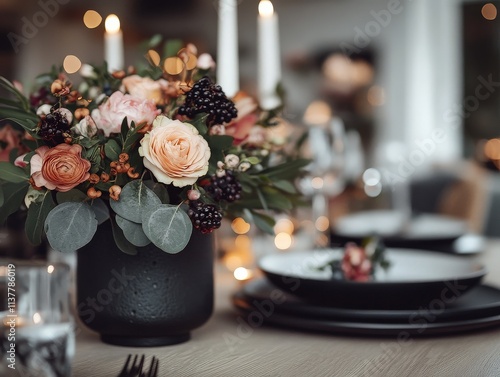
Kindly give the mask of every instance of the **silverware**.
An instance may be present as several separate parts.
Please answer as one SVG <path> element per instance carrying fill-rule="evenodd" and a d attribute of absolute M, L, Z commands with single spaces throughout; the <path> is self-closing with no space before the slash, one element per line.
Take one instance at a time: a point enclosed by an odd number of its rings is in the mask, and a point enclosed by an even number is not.
<path fill-rule="evenodd" d="M 139 361 L 138 359 L 138 355 L 135 355 L 131 365 L 129 368 L 129 366 L 132 356 L 130 353 L 127 358 L 124 366 L 120 373 L 117 377 L 142 377 L 142 370 L 144 363 L 145 357 L 143 354 Z"/>
<path fill-rule="evenodd" d="M 154 356 L 153 357 L 151 360 L 150 366 L 148 371 L 146 372 L 141 373 L 140 377 L 158 377 L 159 361 L 159 359 Z"/>

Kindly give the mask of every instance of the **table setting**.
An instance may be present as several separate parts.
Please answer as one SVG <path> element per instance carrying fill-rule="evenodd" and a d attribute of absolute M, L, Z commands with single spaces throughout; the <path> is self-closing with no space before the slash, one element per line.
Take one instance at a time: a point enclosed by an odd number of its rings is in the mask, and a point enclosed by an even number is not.
<path fill-rule="evenodd" d="M 104 49 L 96 64 L 69 53 L 28 86 L 0 75 L 0 223 L 15 224 L 16 234 L 0 231 L 8 235 L 7 254 L 0 248 L 0 375 L 7 377 L 36 376 L 41 377 L 280 376 L 500 376 L 500 267 L 496 260 L 500 241 L 469 230 L 466 220 L 439 213 L 411 212 L 408 195 L 411 176 L 390 185 L 392 206 L 383 203 L 380 171 L 372 168 L 364 126 L 369 128 L 373 109 L 384 104 L 386 89 L 376 84 L 373 53 L 337 53 L 321 58 L 323 81 L 318 84 L 318 98 L 299 100 L 305 111 L 288 110 L 278 12 L 270 0 L 261 0 L 254 8 L 256 72 L 250 79 L 240 74 L 242 56 L 250 48 L 238 36 L 238 7 L 250 6 L 234 0 L 214 1 L 217 15 L 217 51 L 177 39 L 154 35 L 143 41 L 147 30 L 131 36 L 131 19 L 111 13 L 105 18 L 89 8 L 82 18 L 87 34 L 99 37 Z M 413 162 L 401 142 L 391 167 Z M 126 41 L 143 39 L 134 50 Z M 297 57 L 288 64 L 306 64 Z M 64 16 L 83 13 L 75 8 Z M 133 54 L 141 60 L 127 64 Z"/>

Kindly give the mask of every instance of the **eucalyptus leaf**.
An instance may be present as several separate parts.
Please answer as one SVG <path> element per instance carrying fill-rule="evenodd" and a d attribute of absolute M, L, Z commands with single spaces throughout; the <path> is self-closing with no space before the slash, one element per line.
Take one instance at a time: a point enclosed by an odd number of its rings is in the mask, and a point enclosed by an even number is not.
<path fill-rule="evenodd" d="M 116 219 L 117 225 L 122 229 L 124 237 L 131 243 L 135 246 L 140 247 L 146 246 L 151 243 L 151 242 L 144 232 L 142 228 L 142 224 L 135 223 L 125 219 L 118 215 L 117 214 Z"/>
<path fill-rule="evenodd" d="M 143 221 L 142 226 L 146 235 L 153 243 L 157 247 L 170 254 L 175 254 L 183 250 L 189 242 L 192 231 L 192 223 L 186 212 L 177 206 L 163 204 L 155 208 L 149 207 L 149 210 L 143 212 Z"/>
<path fill-rule="evenodd" d="M 94 212 L 87 203 L 66 202 L 58 205 L 48 213 L 45 223 L 45 231 L 48 240 L 52 248 L 61 252 L 72 252 L 77 250 L 91 241 L 97 229 L 97 220 Z"/>
<path fill-rule="evenodd" d="M 110 213 L 108 207 L 102 199 L 97 198 L 92 201 L 91 206 L 91 207 L 94 212 L 99 225 L 101 224 L 110 218 Z"/>
<path fill-rule="evenodd" d="M 47 191 L 42 195 L 42 199 L 34 202 L 29 206 L 25 227 L 25 231 L 28 239 L 33 245 L 38 245 L 41 243 L 42 237 L 45 221 L 49 213 L 56 205 L 53 201 L 51 191 Z"/>
<path fill-rule="evenodd" d="M 115 243 L 120 250 L 124 253 L 130 255 L 137 255 L 137 248 L 128 241 L 125 237 L 121 228 L 117 225 L 115 220 L 111 217 L 112 230 Z"/>
<path fill-rule="evenodd" d="M 168 191 L 165 186 L 164 184 L 150 180 L 144 181 L 144 183 L 148 188 L 149 188 L 156 194 L 163 204 L 168 204 L 170 203 L 170 199 Z"/>
<path fill-rule="evenodd" d="M 19 167 L 15 166 L 8 162 L 2 161 L 0 164 L 0 179 L 4 180 L 8 182 L 17 183 L 26 182 L 30 179 L 26 171 Z"/>
<path fill-rule="evenodd" d="M 142 223 L 142 213 L 150 207 L 154 208 L 161 205 L 161 201 L 155 193 L 150 189 L 140 180 L 133 180 L 125 185 L 122 189 L 119 200 L 117 201 L 110 199 L 110 207 L 120 216 L 130 221 L 137 223 Z"/>

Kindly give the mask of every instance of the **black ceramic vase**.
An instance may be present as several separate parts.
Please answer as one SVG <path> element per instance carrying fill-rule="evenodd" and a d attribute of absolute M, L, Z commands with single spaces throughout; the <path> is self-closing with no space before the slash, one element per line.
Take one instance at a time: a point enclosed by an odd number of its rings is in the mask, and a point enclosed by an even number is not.
<path fill-rule="evenodd" d="M 174 255 L 166 253 L 152 245 L 140 248 L 138 254 L 134 256 L 123 253 L 115 244 L 110 223 L 108 220 L 100 225 L 92 241 L 77 252 L 77 309 L 80 320 L 89 328 L 99 333 L 103 342 L 116 345 L 141 347 L 170 345 L 187 341 L 190 337 L 190 331 L 204 324 L 212 314 L 213 306 L 213 258 L 214 254 L 213 239 L 210 235 L 204 235 L 194 230 L 190 241 L 184 250 Z"/>

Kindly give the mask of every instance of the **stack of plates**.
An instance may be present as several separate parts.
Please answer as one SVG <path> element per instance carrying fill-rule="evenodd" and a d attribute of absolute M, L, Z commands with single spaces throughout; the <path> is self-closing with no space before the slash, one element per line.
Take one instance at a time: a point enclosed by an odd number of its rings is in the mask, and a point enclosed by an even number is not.
<path fill-rule="evenodd" d="M 357 282 L 335 279 L 328 269 L 317 269 L 328 261 L 342 255 L 342 249 L 334 249 L 267 255 L 258 264 L 266 277 L 247 283 L 233 298 L 234 305 L 244 314 L 261 318 L 270 324 L 314 331 L 371 335 L 396 335 L 406 332 L 413 336 L 452 333 L 493 326 L 500 324 L 500 290 L 479 283 L 486 273 L 485 267 L 458 256 L 434 253 L 422 250 L 394 249 L 389 248 L 386 254 L 392 265 L 387 272 L 378 270 L 373 281 Z"/>

